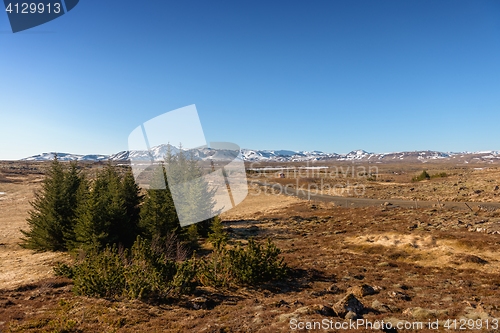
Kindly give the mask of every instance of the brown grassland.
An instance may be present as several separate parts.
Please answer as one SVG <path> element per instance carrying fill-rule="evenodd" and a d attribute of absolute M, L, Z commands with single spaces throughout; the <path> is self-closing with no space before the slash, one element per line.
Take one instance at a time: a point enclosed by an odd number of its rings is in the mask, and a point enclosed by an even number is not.
<path fill-rule="evenodd" d="M 194 294 L 166 304 L 150 304 L 138 301 L 88 298 L 71 294 L 71 280 L 55 277 L 51 267 L 57 262 L 71 260 L 66 253 L 38 253 L 23 249 L 18 245 L 34 193 L 39 188 L 47 163 L 0 162 L 0 285 L 0 332 L 292 332 L 291 320 L 346 322 L 345 318 L 336 315 L 337 303 L 351 292 L 363 307 L 357 315 L 369 321 L 402 322 L 424 322 L 440 320 L 442 330 L 446 319 L 480 320 L 483 325 L 482 331 L 498 331 L 484 326 L 487 320 L 491 324 L 500 314 L 500 209 L 488 209 L 474 206 L 470 209 L 453 209 L 440 204 L 447 201 L 464 202 L 500 202 L 500 168 L 496 165 L 460 165 L 443 163 L 378 165 L 377 177 L 342 175 L 328 181 L 338 184 L 364 184 L 364 197 L 388 200 L 388 204 L 354 208 L 336 205 L 330 202 L 316 202 L 276 193 L 268 187 L 250 182 L 248 197 L 239 205 L 221 216 L 231 241 L 246 241 L 250 236 L 258 240 L 272 239 L 281 250 L 290 270 L 286 281 L 262 286 L 256 289 L 244 288 L 221 290 L 198 288 Z M 434 207 L 402 208 L 389 203 L 391 199 L 440 201 Z M 287 184 L 291 178 L 280 178 L 275 174 L 249 174 L 249 180 Z M 445 172 L 447 176 L 416 182 L 411 179 L 424 168 L 432 175 Z M 296 184 L 320 184 L 325 174 L 317 173 L 300 178 Z M 204 297 L 203 306 L 192 306 L 194 297 Z M 403 330 L 407 332 L 433 331 L 425 328 Z M 372 331 L 361 328 L 356 330 L 341 330 L 355 332 Z M 345 192 L 338 195 L 350 196 Z"/>

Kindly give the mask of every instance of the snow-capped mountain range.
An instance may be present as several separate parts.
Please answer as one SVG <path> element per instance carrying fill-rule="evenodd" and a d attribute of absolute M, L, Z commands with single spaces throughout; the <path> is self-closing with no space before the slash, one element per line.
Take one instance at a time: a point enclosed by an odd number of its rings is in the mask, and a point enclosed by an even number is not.
<path fill-rule="evenodd" d="M 399 152 L 383 153 L 372 153 L 362 150 L 358 150 L 352 151 L 346 154 L 326 153 L 319 151 L 262 150 L 241 149 L 241 155 L 243 160 L 251 162 L 290 162 L 313 161 L 360 161 L 380 163 L 385 162 L 412 161 L 449 160 L 463 161 L 465 163 L 477 161 L 478 162 L 487 162 L 500 161 L 500 151 L 463 152 L 457 153 L 450 152 L 426 151 Z M 131 160 L 138 161 L 159 160 L 163 160 L 168 150 L 168 145 L 161 145 L 153 147 L 148 151 L 137 150 L 125 151 L 110 155 L 81 155 L 65 153 L 45 153 L 25 158 L 21 160 L 28 161 L 43 161 L 52 160 L 56 154 L 60 161 L 104 161 L 108 160 L 125 162 Z M 220 150 L 209 148 L 200 148 L 193 151 L 195 158 L 202 160 L 212 159 L 221 160 L 232 160 L 236 155 L 234 151 L 226 150 Z M 170 145 L 171 154 L 177 154 L 179 149 Z"/>

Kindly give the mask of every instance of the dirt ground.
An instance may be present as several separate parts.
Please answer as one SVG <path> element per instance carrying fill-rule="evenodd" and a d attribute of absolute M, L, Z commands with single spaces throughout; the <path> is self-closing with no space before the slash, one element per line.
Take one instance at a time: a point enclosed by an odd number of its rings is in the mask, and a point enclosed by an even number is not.
<path fill-rule="evenodd" d="M 29 202 L 33 199 L 34 193 L 40 186 L 40 181 L 43 179 L 41 174 L 36 173 L 37 170 L 24 170 L 18 166 L 4 165 L 0 172 L 0 194 L 0 214 L 0 289 L 17 287 L 21 285 L 34 282 L 44 278 L 53 276 L 51 267 L 54 262 L 60 260 L 61 254 L 51 253 L 47 252 L 43 253 L 36 253 L 22 248 L 18 245 L 22 236 L 20 229 L 27 229 L 26 219 L 28 216 L 28 211 L 31 207 Z"/>
<path fill-rule="evenodd" d="M 500 210 L 457 211 L 438 208 L 406 209 L 388 206 L 353 208 L 339 207 L 329 203 L 310 202 L 287 196 L 268 193 L 264 187 L 252 185 L 248 196 L 240 205 L 222 215 L 225 228 L 233 242 L 253 237 L 260 241 L 271 238 L 281 250 L 290 269 L 287 281 L 263 286 L 256 289 L 243 288 L 224 290 L 198 288 L 195 294 L 170 304 L 148 304 L 138 301 L 99 299 L 76 296 L 71 293 L 71 281 L 54 277 L 51 270 L 52 263 L 65 257 L 60 254 L 46 253 L 36 254 L 18 247 L 20 229 L 26 226 L 25 220 L 33 192 L 38 188 L 41 175 L 32 173 L 16 174 L 6 172 L 4 166 L 0 178 L 0 216 L 0 332 L 287 332 L 291 331 L 356 332 L 383 331 L 364 327 L 341 329 L 339 325 L 357 319 L 374 324 L 384 321 L 386 332 L 426 332 L 445 331 L 446 323 L 451 330 L 498 332 L 500 313 Z M 463 181 L 480 184 L 483 178 L 496 180 L 485 184 L 493 184 L 497 181 L 493 174 L 482 174 L 472 168 Z M 206 306 L 195 309 L 191 300 L 196 297 L 204 297 Z M 386 323 L 407 325 L 408 329 L 390 330 Z M 342 313 L 346 301 L 357 315 Z M 438 320 L 439 330 L 431 326 Z M 426 182 L 442 181 L 436 178 Z"/>

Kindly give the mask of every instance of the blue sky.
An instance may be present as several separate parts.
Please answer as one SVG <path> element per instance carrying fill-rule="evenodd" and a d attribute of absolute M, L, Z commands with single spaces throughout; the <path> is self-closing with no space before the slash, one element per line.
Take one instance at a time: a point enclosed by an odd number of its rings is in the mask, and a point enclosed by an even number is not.
<path fill-rule="evenodd" d="M 138 125 L 165 112 L 196 103 L 207 141 L 233 141 L 244 148 L 265 149 L 317 150 L 342 153 L 357 149 L 379 152 L 428 149 L 446 151 L 500 150 L 500 2 L 496 1 L 227 1 L 98 1 L 82 0 L 71 12 L 55 20 L 24 32 L 12 33 L 5 13 L 0 14 L 0 159 L 16 159 L 48 151 L 109 154 L 127 149 L 127 136 Z"/>

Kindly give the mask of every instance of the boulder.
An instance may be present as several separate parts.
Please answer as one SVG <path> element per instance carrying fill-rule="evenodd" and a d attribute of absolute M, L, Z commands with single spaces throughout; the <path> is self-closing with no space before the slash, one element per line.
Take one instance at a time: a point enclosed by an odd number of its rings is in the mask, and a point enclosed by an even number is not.
<path fill-rule="evenodd" d="M 333 309 L 337 314 L 340 317 L 345 318 L 346 315 L 350 312 L 352 312 L 358 315 L 362 313 L 364 309 L 364 307 L 362 303 L 356 298 L 354 294 L 350 293 L 348 293 L 345 297 L 336 303 L 334 304 Z"/>
<path fill-rule="evenodd" d="M 207 298 L 203 297 L 197 297 L 195 298 L 190 300 L 189 303 L 190 307 L 191 307 L 196 310 L 202 309 L 206 309 L 208 308 L 208 304 L 209 302 Z"/>
<path fill-rule="evenodd" d="M 366 284 L 363 284 L 363 285 L 352 287 L 348 289 L 348 292 L 353 294 L 357 297 L 361 298 L 369 295 L 373 295 L 377 293 L 376 292 L 374 288 Z"/>

